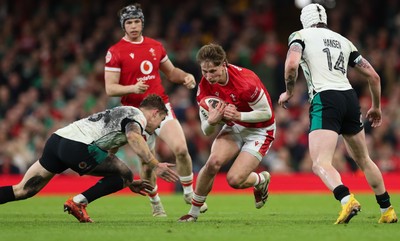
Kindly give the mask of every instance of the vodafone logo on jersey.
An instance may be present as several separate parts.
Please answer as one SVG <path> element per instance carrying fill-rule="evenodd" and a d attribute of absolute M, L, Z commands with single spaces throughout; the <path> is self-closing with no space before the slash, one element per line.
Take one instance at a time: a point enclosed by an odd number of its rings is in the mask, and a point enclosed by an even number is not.
<path fill-rule="evenodd" d="M 146 75 L 150 74 L 153 70 L 153 66 L 151 62 L 147 60 L 144 60 L 140 65 L 140 69 L 142 73 Z"/>

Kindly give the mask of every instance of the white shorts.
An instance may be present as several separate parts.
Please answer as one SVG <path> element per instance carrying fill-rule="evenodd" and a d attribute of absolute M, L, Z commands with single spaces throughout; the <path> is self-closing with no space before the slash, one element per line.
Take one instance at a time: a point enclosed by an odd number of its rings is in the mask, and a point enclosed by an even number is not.
<path fill-rule="evenodd" d="M 223 133 L 229 135 L 235 142 L 241 151 L 245 151 L 251 154 L 261 161 L 262 158 L 266 155 L 272 144 L 275 138 L 275 131 L 276 127 L 275 124 L 264 128 L 249 128 L 245 127 L 236 124 L 232 126 L 224 125 L 217 137 Z"/>
<path fill-rule="evenodd" d="M 167 121 L 171 120 L 176 119 L 175 113 L 174 113 L 172 108 L 171 107 L 170 103 L 167 103 L 165 104 L 168 110 L 168 114 L 162 122 L 161 121 L 160 127 L 155 130 L 155 133 L 151 134 L 145 132 L 145 139 L 148 145 L 150 150 L 155 150 L 156 138 L 160 133 L 161 129 Z"/>

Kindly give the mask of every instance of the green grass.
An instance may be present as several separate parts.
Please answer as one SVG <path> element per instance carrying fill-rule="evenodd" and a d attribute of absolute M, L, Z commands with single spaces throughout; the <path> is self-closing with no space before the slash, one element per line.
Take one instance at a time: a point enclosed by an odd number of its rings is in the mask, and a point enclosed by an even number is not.
<path fill-rule="evenodd" d="M 304 240 L 311 241 L 330 240 L 334 241 L 355 240 L 397 240 L 400 236 L 399 224 L 376 224 L 379 217 L 379 208 L 372 194 L 355 194 L 362 205 L 362 212 L 347 225 L 333 225 L 339 210 L 339 204 L 331 194 L 272 194 L 266 206 L 259 210 L 255 209 L 252 196 L 247 194 L 241 195 L 223 195 L 211 194 L 207 200 L 209 208 L 208 212 L 201 215 L 196 223 L 177 223 L 177 219 L 188 212 L 190 205 L 185 205 L 181 195 L 163 195 L 162 199 L 168 214 L 168 218 L 152 218 L 147 198 L 136 195 L 128 196 L 112 195 L 98 200 L 90 204 L 88 210 L 91 217 L 97 223 L 78 223 L 75 218 L 63 212 L 62 205 L 69 196 L 37 196 L 27 200 L 9 203 L 0 206 L 0 241 L 28 240 L 32 241 L 37 240 L 96 241 L 100 240 L 127 241 L 135 240 L 180 241 L 203 240 L 217 241 L 232 240 L 248 241 L 253 240 L 271 240 L 275 241 Z M 400 194 L 391 194 L 392 202 L 399 211 Z"/>

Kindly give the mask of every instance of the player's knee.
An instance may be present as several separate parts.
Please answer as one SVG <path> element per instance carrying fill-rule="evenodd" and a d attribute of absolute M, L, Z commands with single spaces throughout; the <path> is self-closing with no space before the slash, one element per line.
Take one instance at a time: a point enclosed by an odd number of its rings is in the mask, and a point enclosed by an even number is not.
<path fill-rule="evenodd" d="M 133 175 L 132 171 L 128 168 L 127 169 L 122 171 L 121 174 L 121 176 L 124 181 L 124 183 L 128 184 L 132 182 L 133 180 Z"/>
<path fill-rule="evenodd" d="M 22 188 L 16 188 L 14 191 L 14 193 L 16 200 L 20 200 L 27 199 L 31 197 L 32 197 L 37 194 L 40 190 L 36 189 L 32 187 L 24 187 Z"/>
<path fill-rule="evenodd" d="M 209 159 L 205 165 L 205 167 L 207 171 L 209 174 L 213 174 L 216 175 L 219 171 L 222 165 L 220 160 L 216 159 L 210 159 L 210 161 Z"/>
<path fill-rule="evenodd" d="M 319 164 L 317 163 L 313 163 L 312 166 L 312 170 L 314 174 L 318 175 L 319 171 L 321 168 Z"/>
<path fill-rule="evenodd" d="M 179 144 L 177 147 L 173 148 L 174 155 L 175 155 L 177 160 L 183 160 L 188 154 L 188 150 L 186 146 L 187 145 L 183 145 L 179 146 Z"/>
<path fill-rule="evenodd" d="M 230 175 L 228 174 L 226 178 L 229 185 L 233 188 L 237 189 L 241 188 L 242 185 L 244 181 L 245 180 L 238 175 Z"/>
<path fill-rule="evenodd" d="M 312 170 L 314 174 L 319 175 L 322 173 L 326 172 L 326 168 L 327 169 L 329 168 L 329 164 L 320 162 L 318 161 L 314 161 L 312 165 Z"/>

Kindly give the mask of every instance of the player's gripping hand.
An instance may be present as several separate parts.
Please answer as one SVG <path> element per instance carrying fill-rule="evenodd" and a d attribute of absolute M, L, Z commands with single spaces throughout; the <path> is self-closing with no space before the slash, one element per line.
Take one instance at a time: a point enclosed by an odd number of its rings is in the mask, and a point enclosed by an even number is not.
<path fill-rule="evenodd" d="M 169 168 L 175 166 L 175 164 L 167 163 L 158 163 L 154 170 L 156 175 L 161 178 L 168 182 L 175 182 L 179 180 L 179 177 L 178 174 L 173 170 Z"/>
<path fill-rule="evenodd" d="M 135 193 L 137 193 L 141 195 L 146 196 L 146 194 L 150 193 L 154 188 L 147 180 L 134 180 L 129 186 L 130 190 Z"/>
<path fill-rule="evenodd" d="M 145 93 L 145 92 L 149 87 L 150 86 L 146 84 L 146 83 L 142 81 L 138 81 L 134 86 L 133 84 L 133 93 L 137 94 L 141 94 Z"/>
<path fill-rule="evenodd" d="M 183 85 L 187 88 L 189 89 L 193 89 L 196 85 L 196 83 L 193 75 L 192 74 L 188 74 L 184 79 Z"/>
<path fill-rule="evenodd" d="M 224 111 L 223 120 L 226 121 L 236 121 L 240 120 L 241 116 L 241 113 L 238 111 L 237 110 L 236 106 L 232 104 L 228 104 L 225 109 Z"/>
<path fill-rule="evenodd" d="M 209 108 L 208 118 L 207 120 L 210 125 L 215 125 L 221 122 L 223 118 L 225 109 L 226 107 L 226 103 L 224 102 L 218 102 L 218 103 L 215 108 L 211 105 Z"/>

